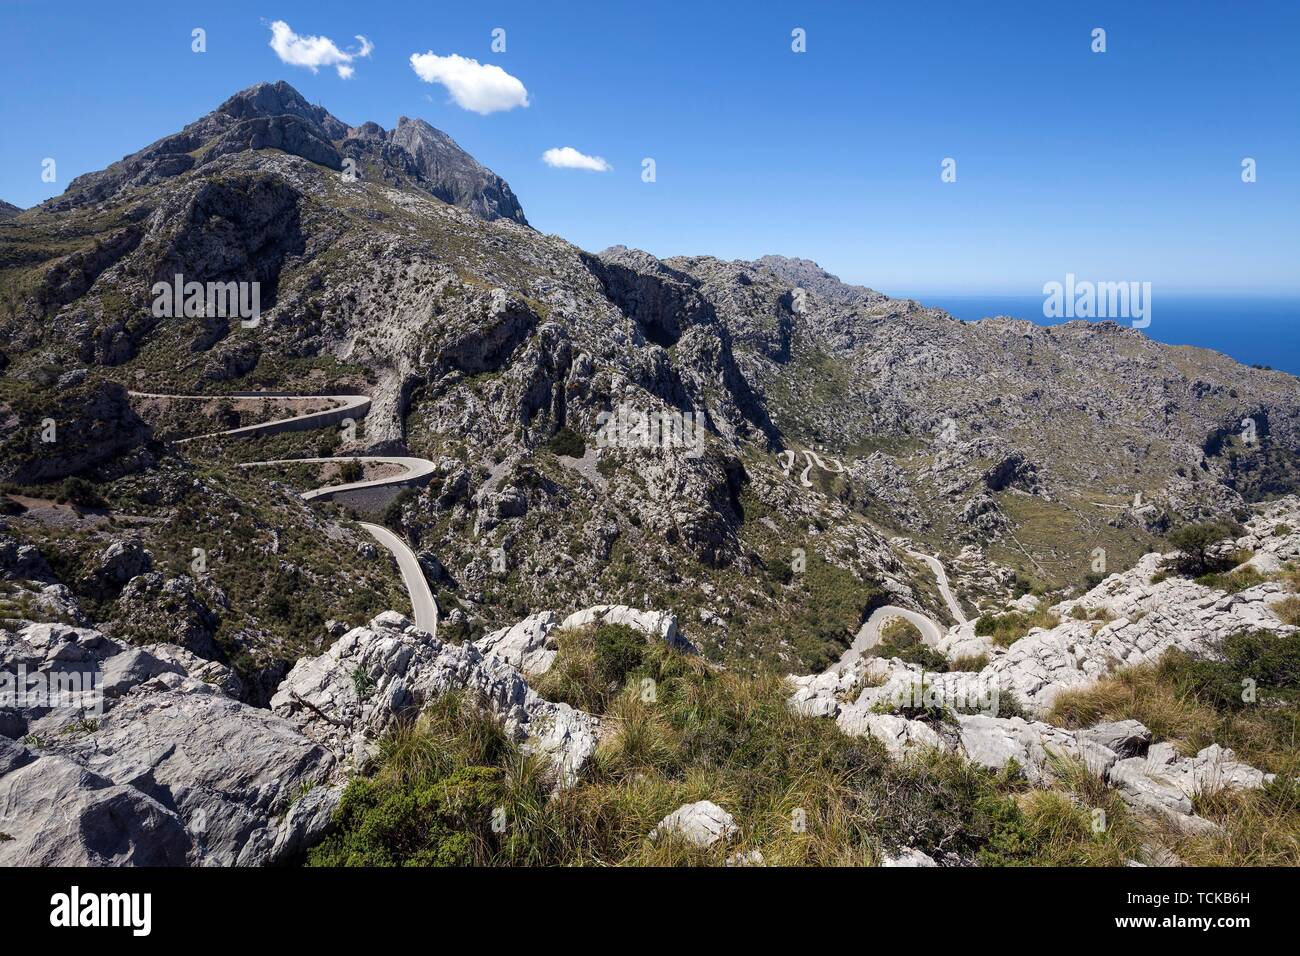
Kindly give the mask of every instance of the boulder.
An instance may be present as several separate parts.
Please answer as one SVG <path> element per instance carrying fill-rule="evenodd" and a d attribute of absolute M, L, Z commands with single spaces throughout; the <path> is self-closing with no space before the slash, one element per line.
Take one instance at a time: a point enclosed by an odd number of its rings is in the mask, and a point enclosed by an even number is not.
<path fill-rule="evenodd" d="M 885 867 L 938 867 L 939 865 L 931 856 L 913 848 L 905 848 L 894 854 L 882 854 L 880 866 Z"/>
<path fill-rule="evenodd" d="M 707 848 L 722 840 L 726 840 L 738 831 L 732 815 L 710 801 L 705 800 L 682 806 L 661 820 L 650 834 L 651 841 L 667 836 L 680 838 L 700 848 Z"/>
<path fill-rule="evenodd" d="M 900 757 L 911 751 L 924 748 L 949 749 L 943 738 L 927 724 L 918 720 L 912 720 L 893 714 L 876 713 L 858 705 L 847 705 L 842 707 L 837 718 L 837 724 L 843 732 L 851 736 L 870 736 L 882 742 L 892 757 Z"/>
<path fill-rule="evenodd" d="M 97 557 L 82 583 L 86 591 L 100 598 L 116 597 L 129 580 L 148 571 L 152 566 L 152 556 L 136 538 L 125 538 L 112 541 Z"/>
<path fill-rule="evenodd" d="M 101 688 L 106 697 L 114 698 L 120 697 L 130 689 L 165 672 L 184 674 L 186 670 L 177 663 L 163 660 L 142 649 L 132 648 L 105 659 L 101 669 Z"/>
<path fill-rule="evenodd" d="M 557 652 L 553 634 L 557 627 L 557 617 L 553 611 L 544 611 L 532 615 L 511 626 L 497 630 L 473 643 L 484 655 L 498 657 L 526 674 L 536 676 L 544 673 L 553 665 Z"/>
<path fill-rule="evenodd" d="M 604 623 L 625 625 L 641 631 L 651 638 L 658 638 L 671 645 L 686 645 L 685 638 L 679 634 L 675 615 L 667 611 L 638 610 L 625 605 L 596 605 L 569 615 L 562 623 L 563 628 L 579 628 Z"/>
<path fill-rule="evenodd" d="M 1200 794 L 1225 789 L 1257 789 L 1272 781 L 1275 777 L 1238 761 L 1233 751 L 1213 743 L 1191 758 L 1181 757 L 1172 744 L 1162 742 L 1151 746 L 1145 756 L 1130 757 L 1115 764 L 1108 774 L 1109 783 L 1118 788 L 1128 803 L 1138 808 L 1159 813 L 1171 818 L 1188 817 L 1194 814 L 1193 798 Z"/>

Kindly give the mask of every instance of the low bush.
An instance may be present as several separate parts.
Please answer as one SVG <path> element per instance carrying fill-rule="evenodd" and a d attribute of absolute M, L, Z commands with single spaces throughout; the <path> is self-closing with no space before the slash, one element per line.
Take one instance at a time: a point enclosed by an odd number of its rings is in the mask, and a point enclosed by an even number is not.
<path fill-rule="evenodd" d="M 586 452 L 586 446 L 584 438 L 568 426 L 559 429 L 545 444 L 554 454 L 574 458 L 583 458 Z"/>
<path fill-rule="evenodd" d="M 1050 628 L 1060 625 L 1060 619 L 1055 615 L 1045 610 L 1037 610 L 1031 613 L 1011 612 L 1000 615 L 986 614 L 977 619 L 975 625 L 976 636 L 989 636 L 995 645 L 1007 648 L 1026 635 L 1033 627 Z"/>

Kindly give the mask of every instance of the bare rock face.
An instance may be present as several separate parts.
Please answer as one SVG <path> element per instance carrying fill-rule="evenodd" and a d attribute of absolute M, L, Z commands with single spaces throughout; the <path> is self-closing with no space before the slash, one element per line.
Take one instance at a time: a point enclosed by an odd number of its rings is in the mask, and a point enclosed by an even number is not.
<path fill-rule="evenodd" d="M 425 190 L 446 202 L 465 208 L 484 219 L 509 219 L 527 226 L 522 207 L 505 181 L 481 165 L 465 152 L 446 134 L 422 120 L 401 116 L 396 127 L 387 134 L 388 142 L 404 150 L 412 158 Z"/>
<path fill-rule="evenodd" d="M 493 632 L 473 644 L 486 656 L 499 657 L 525 674 L 535 676 L 545 673 L 554 662 L 557 650 L 552 636 L 557 627 L 557 618 L 553 611 L 544 611 L 532 615 L 513 625 Z"/>
<path fill-rule="evenodd" d="M 661 640 L 670 645 L 689 646 L 685 637 L 679 633 L 676 618 L 671 612 L 635 609 L 624 605 L 597 605 L 574 613 L 566 617 L 561 628 L 579 628 L 604 623 L 624 625 L 640 631 L 652 638 Z"/>
<path fill-rule="evenodd" d="M 175 811 L 195 841 L 195 861 L 223 865 L 257 865 L 274 862 L 272 850 L 284 841 L 279 818 L 306 790 L 328 783 L 334 759 L 316 743 L 302 736 L 291 722 L 228 698 L 209 685 L 171 672 L 135 689 L 105 716 L 92 734 L 60 749 L 100 776 L 133 786 Z"/>
<path fill-rule="evenodd" d="M 0 711 L 0 834 L 0 862 L 51 865 L 258 865 L 279 862 L 303 850 L 323 834 L 341 792 L 331 781 L 337 762 L 289 721 L 239 702 L 226 692 L 239 684 L 224 666 L 204 660 L 173 644 L 131 649 L 93 629 L 31 622 L 15 633 L 0 629 L 0 675 L 10 707 Z"/>
<path fill-rule="evenodd" d="M 117 784 L 71 760 L 58 756 L 39 756 L 10 741 L 0 738 L 0 845 L 0 866 L 181 866 L 189 862 L 193 849 L 191 839 L 179 817 L 169 808 L 134 787 Z"/>
<path fill-rule="evenodd" d="M 340 761 L 362 767 L 372 758 L 377 739 L 399 719 L 418 713 L 426 704 L 449 692 L 463 692 L 499 720 L 524 749 L 548 756 L 561 784 L 572 783 L 595 750 L 599 720 L 567 705 L 546 701 L 529 688 L 519 671 L 498 656 L 484 656 L 475 646 L 442 643 L 395 612 L 385 612 L 367 626 L 350 630 L 323 655 L 298 661 L 270 702 L 274 712 L 295 721 L 304 733 L 322 742 Z"/>

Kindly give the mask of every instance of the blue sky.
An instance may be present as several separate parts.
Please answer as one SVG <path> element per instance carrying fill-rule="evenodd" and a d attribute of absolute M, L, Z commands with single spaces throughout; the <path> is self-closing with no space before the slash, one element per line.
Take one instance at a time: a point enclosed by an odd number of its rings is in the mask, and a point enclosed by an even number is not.
<path fill-rule="evenodd" d="M 268 2 L 76 4 L 3 0 L 0 15 L 4 35 L 0 197 L 26 207 L 64 189 L 72 176 L 101 167 L 201 116 L 235 91 L 260 80 L 285 79 L 349 124 L 370 119 L 390 128 L 402 114 L 424 117 L 509 181 L 534 226 L 594 250 L 619 242 L 662 255 L 707 253 L 735 259 L 777 253 L 810 257 L 842 277 L 890 292 L 1036 292 L 1067 272 L 1096 280 L 1150 280 L 1157 290 L 1300 291 L 1300 2 L 1201 2 L 847 3 L 376 3 Z M 497 65 L 524 84 L 530 105 L 481 115 L 452 103 L 444 86 L 421 81 L 408 59 L 427 50 Z M 363 34 L 374 51 L 352 61 L 352 78 L 283 63 L 269 45 L 274 20 L 355 51 Z M 565 146 L 608 160 L 608 173 L 551 167 L 540 159 L 545 150 Z M 1242 157 L 1258 161 L 1258 182 L 1241 183 Z M 207 30 L 207 53 L 190 52 L 192 28 Z M 1092 28 L 1107 30 L 1107 53 L 1090 52 Z M 41 160 L 58 161 L 58 183 L 40 181 Z M 807 53 L 791 52 L 791 29 L 807 32 Z M 957 182 L 940 182 L 940 163 L 957 160 Z M 656 160 L 657 182 L 640 181 L 644 157 Z M 506 29 L 506 53 L 489 48 L 495 27 Z"/>

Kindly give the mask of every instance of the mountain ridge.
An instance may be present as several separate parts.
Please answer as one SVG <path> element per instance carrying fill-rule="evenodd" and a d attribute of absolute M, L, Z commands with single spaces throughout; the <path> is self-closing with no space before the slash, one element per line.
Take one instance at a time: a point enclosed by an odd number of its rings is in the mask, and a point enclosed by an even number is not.
<path fill-rule="evenodd" d="M 62 195 L 46 201 L 42 206 L 56 211 L 110 198 L 126 187 L 143 186 L 202 167 L 205 163 L 226 153 L 274 147 L 342 172 L 347 158 L 359 164 L 383 160 L 403 166 L 415 186 L 447 202 L 467 208 L 486 219 L 507 218 L 527 225 L 522 208 L 505 182 L 462 150 L 448 135 L 419 120 L 401 117 L 396 130 L 387 131 L 370 121 L 353 128 L 307 100 L 287 82 L 258 83 L 231 96 L 210 113 L 100 171 L 76 177 Z M 383 147 L 399 149 L 405 156 L 395 156 Z"/>
<path fill-rule="evenodd" d="M 283 438 L 241 452 L 165 442 L 178 423 L 153 408 L 139 424 L 122 389 L 183 394 L 266 390 L 370 396 L 370 413 L 341 448 L 350 454 L 421 456 L 437 465 L 428 490 L 400 503 L 394 524 L 447 572 L 447 615 L 473 630 L 503 625 L 533 606 L 674 603 L 695 616 L 700 648 L 717 659 L 814 663 L 836 656 L 883 588 L 895 603 L 946 614 L 926 572 L 889 541 L 900 534 L 963 565 L 980 582 L 967 593 L 1005 595 L 1011 573 L 1066 588 L 1089 576 L 1098 548 L 1118 567 L 1134 560 L 1179 522 L 1243 517 L 1250 502 L 1296 488 L 1300 381 L 1207 352 L 1170 347 L 1108 322 L 1044 326 L 1001 318 L 965 323 L 941 311 L 841 282 L 810 260 L 775 256 L 729 262 L 706 256 L 657 257 L 619 245 L 594 254 L 503 215 L 491 217 L 433 195 L 431 182 L 456 187 L 443 159 L 450 140 L 418 120 L 348 127 L 283 86 L 261 85 L 233 96 L 170 143 L 79 179 L 67 196 L 0 224 L 0 329 L 6 336 L 5 406 L 21 425 L 5 436 L 6 478 L 85 476 L 113 487 L 142 481 L 168 501 L 175 465 L 319 456 L 313 437 Z M 153 316 L 151 285 L 179 274 L 204 282 L 260 282 L 262 313 L 255 329 L 221 317 L 181 320 Z M 700 422 L 699 447 L 631 448 L 603 438 L 602 422 L 621 408 Z M 811 552 L 821 577 L 807 592 L 769 582 L 794 546 Z M 51 412 L 86 442 L 67 449 L 52 470 L 38 427 Z M 483 182 L 480 165 L 449 153 L 471 182 Z M 354 182 L 340 175 L 344 158 L 358 160 Z M 501 573 L 493 548 L 513 555 Z M 124 440 L 93 446 L 101 432 Z M 1240 423 L 1255 420 L 1248 445 Z"/>

